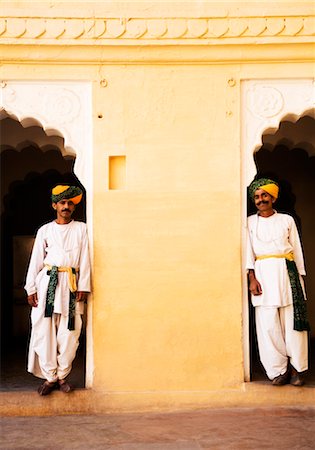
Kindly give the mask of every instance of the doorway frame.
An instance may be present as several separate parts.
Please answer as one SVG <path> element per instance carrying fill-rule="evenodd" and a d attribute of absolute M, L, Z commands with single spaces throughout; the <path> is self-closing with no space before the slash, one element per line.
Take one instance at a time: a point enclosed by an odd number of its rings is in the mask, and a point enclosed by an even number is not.
<path fill-rule="evenodd" d="M 241 158 L 242 162 L 241 179 L 241 188 L 242 256 L 242 282 L 243 344 L 244 382 L 250 381 L 251 369 L 250 350 L 249 309 L 246 267 L 246 245 L 247 223 L 247 187 L 253 179 L 257 172 L 253 154 L 262 146 L 262 137 L 265 132 L 272 134 L 278 130 L 281 121 L 286 120 L 295 122 L 309 111 L 314 110 L 315 98 L 315 78 L 287 79 L 241 79 Z"/>
<path fill-rule="evenodd" d="M 63 156 L 70 155 L 75 157 L 74 173 L 86 189 L 86 214 L 91 261 L 93 261 L 93 141 L 92 118 L 92 82 L 71 80 L 61 81 L 37 80 L 6 80 L 0 82 L 0 118 L 10 116 L 20 122 L 24 128 L 31 126 L 40 126 L 48 136 L 60 136 L 64 138 L 64 149 Z M 85 387 L 92 387 L 94 367 L 92 330 L 92 301 L 89 301 L 87 306 L 86 349 Z"/>

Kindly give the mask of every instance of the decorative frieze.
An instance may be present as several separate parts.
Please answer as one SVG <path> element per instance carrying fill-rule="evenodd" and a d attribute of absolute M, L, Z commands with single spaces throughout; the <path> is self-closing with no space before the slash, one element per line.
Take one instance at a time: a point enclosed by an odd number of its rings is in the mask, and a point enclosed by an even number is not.
<path fill-rule="evenodd" d="M 314 36 L 314 30 L 315 16 L 301 16 L 277 17 L 242 17 L 188 18 L 88 18 L 64 18 L 40 17 L 36 18 L 6 17 L 0 18 L 0 42 L 7 42 L 19 39 L 34 43 L 41 41 L 48 43 L 60 41 L 81 41 L 85 43 L 101 43 L 105 40 L 136 40 L 140 42 L 156 40 L 179 40 L 187 41 L 241 38 L 256 38 L 256 43 L 263 42 L 266 38 L 291 37 L 309 37 Z"/>

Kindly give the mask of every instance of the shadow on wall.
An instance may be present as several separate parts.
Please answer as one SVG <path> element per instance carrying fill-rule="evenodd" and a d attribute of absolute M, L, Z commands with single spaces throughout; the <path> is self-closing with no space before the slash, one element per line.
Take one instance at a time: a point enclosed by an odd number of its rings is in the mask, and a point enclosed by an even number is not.
<path fill-rule="evenodd" d="M 309 156 L 309 153 L 303 148 L 298 147 L 291 149 L 281 144 L 282 145 L 276 145 L 271 152 L 270 146 L 263 146 L 255 155 L 255 159 L 258 176 L 267 176 L 279 182 L 280 188 L 280 194 L 275 206 L 277 211 L 291 214 L 296 221 L 302 241 L 304 252 L 307 273 L 306 284 L 307 288 L 309 316 L 311 323 L 312 335 L 315 336 L 315 240 L 314 242 L 315 210 L 314 194 L 315 190 L 315 156 Z M 248 205 L 248 210 L 250 214 L 255 211 L 255 207 L 251 201 Z"/>
<path fill-rule="evenodd" d="M 270 178 L 278 182 L 280 187 L 280 194 L 275 206 L 276 211 L 287 213 L 294 217 L 302 240 L 307 271 L 306 284 L 308 303 L 308 313 L 311 326 L 312 343 L 314 342 L 315 332 L 315 251 L 314 230 L 315 204 L 314 200 L 315 184 L 315 156 L 309 156 L 307 149 L 297 147 L 290 150 L 290 143 L 285 144 L 283 138 L 280 145 L 272 146 L 270 144 L 262 146 L 260 150 L 254 155 L 257 169 L 256 179 L 262 177 Z M 253 312 L 250 308 L 250 319 L 252 375 L 253 380 L 264 379 L 263 370 L 260 366 L 257 350 Z M 312 350 L 310 356 L 310 365 L 309 382 L 314 385 L 315 379 L 315 362 Z M 255 213 L 256 209 L 252 201 L 248 199 L 248 215 Z"/>
<path fill-rule="evenodd" d="M 59 138 L 60 148 L 55 145 L 56 137 L 49 139 L 40 127 L 22 129 L 21 125 L 9 119 L 2 127 L 7 144 L 1 146 L 1 302 L 1 390 L 17 390 L 34 389 L 39 382 L 26 372 L 26 359 L 29 328 L 29 315 L 30 311 L 23 286 L 34 235 L 39 227 L 55 218 L 55 213 L 51 205 L 51 188 L 58 184 L 74 184 L 81 187 L 84 193 L 84 188 L 73 173 L 74 156 L 62 156 L 63 139 Z M 85 337 L 81 336 L 79 355 L 75 362 L 74 379 L 76 386 L 84 388 Z M 86 215 L 85 200 L 78 205 L 74 214 L 75 219 L 85 221 Z M 8 144 L 14 139 L 18 142 L 16 147 Z M 39 146 L 37 142 L 44 142 L 44 146 Z M 12 134 L 10 126 L 17 132 Z M 27 136 L 32 141 L 24 141 Z"/>
<path fill-rule="evenodd" d="M 13 316 L 12 306 L 14 302 L 14 291 L 13 254 L 14 242 L 17 236 L 33 237 L 41 225 L 54 219 L 55 213 L 51 205 L 51 188 L 59 183 L 76 184 L 85 190 L 71 170 L 74 162 L 73 158 L 65 160 L 58 149 L 48 151 L 44 153 L 35 145 L 18 152 L 11 149 L 7 149 L 1 152 L 1 198 L 2 202 L 1 215 L 1 295 L 2 341 L 3 345 L 13 335 Z M 85 221 L 85 202 L 81 202 L 75 212 L 75 219 Z M 24 178 L 16 179 L 17 171 L 20 175 L 24 173 Z M 48 168 L 57 166 L 59 170 Z"/>

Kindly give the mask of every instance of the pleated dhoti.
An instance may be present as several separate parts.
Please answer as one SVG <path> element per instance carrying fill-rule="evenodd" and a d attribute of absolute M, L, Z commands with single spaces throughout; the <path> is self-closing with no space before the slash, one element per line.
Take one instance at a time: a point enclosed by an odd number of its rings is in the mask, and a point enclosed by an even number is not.
<path fill-rule="evenodd" d="M 298 372 L 302 372 L 308 369 L 308 331 L 297 331 L 293 329 L 293 305 L 291 304 L 283 307 L 259 306 L 255 306 L 256 328 L 259 352 L 261 361 L 266 371 L 268 378 L 272 380 L 276 377 L 285 373 L 289 362 Z"/>

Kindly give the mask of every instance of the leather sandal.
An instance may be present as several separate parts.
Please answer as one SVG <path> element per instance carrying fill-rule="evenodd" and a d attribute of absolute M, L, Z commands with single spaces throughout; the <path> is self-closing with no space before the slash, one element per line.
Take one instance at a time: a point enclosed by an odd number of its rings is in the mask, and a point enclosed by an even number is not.
<path fill-rule="evenodd" d="M 56 383 L 54 382 L 49 382 L 46 380 L 40 387 L 39 385 L 38 391 L 39 395 L 46 396 L 44 395 L 49 395 L 55 388 L 56 387 Z"/>
<path fill-rule="evenodd" d="M 292 366 L 291 378 L 290 379 L 290 384 L 294 386 L 303 386 L 305 383 L 304 378 L 301 373 L 297 372 Z"/>
<path fill-rule="evenodd" d="M 65 380 L 58 380 L 58 383 L 60 391 L 64 393 L 68 393 L 72 391 L 73 389 L 73 387 Z"/>
<path fill-rule="evenodd" d="M 291 369 L 292 368 L 288 367 L 285 373 L 276 377 L 272 380 L 272 385 L 279 386 L 284 385 L 289 383 L 291 373 Z"/>

